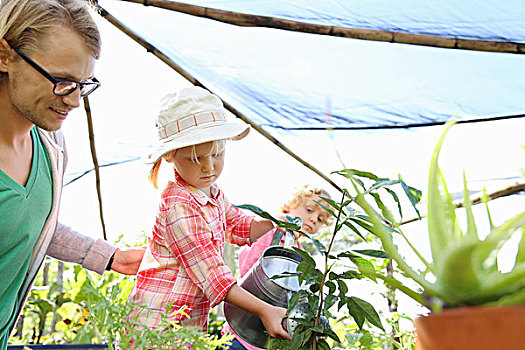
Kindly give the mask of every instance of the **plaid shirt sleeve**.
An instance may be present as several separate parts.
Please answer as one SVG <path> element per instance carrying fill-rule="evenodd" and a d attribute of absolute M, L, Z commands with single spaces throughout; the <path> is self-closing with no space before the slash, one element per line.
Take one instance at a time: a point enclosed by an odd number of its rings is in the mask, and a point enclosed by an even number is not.
<path fill-rule="evenodd" d="M 237 208 L 230 204 L 226 198 L 224 198 L 224 204 L 227 209 L 226 212 L 226 242 L 234 244 L 241 246 L 246 245 L 251 246 L 250 235 L 250 230 L 253 216 L 249 216 L 244 213 L 241 209 Z"/>
<path fill-rule="evenodd" d="M 223 231 L 217 232 L 211 228 L 197 208 L 188 203 L 177 203 L 169 210 L 166 237 L 166 243 L 169 249 L 184 268 L 193 282 L 205 295 L 210 302 L 212 307 L 223 301 L 228 291 L 236 281 L 230 270 L 224 263 L 222 254 L 212 242 L 221 238 L 216 235 L 223 235 Z"/>

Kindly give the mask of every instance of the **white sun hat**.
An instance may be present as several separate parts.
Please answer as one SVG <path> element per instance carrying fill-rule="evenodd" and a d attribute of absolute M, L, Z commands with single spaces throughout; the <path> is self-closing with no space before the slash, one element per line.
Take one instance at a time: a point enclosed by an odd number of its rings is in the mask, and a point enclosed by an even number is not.
<path fill-rule="evenodd" d="M 167 95 L 161 101 L 161 107 L 156 122 L 158 141 L 150 153 L 143 157 L 144 163 L 154 163 L 166 153 L 176 149 L 222 139 L 239 140 L 245 137 L 250 130 L 249 125 L 231 122 L 227 121 L 225 109 L 220 99 L 203 88 L 192 86 Z"/>

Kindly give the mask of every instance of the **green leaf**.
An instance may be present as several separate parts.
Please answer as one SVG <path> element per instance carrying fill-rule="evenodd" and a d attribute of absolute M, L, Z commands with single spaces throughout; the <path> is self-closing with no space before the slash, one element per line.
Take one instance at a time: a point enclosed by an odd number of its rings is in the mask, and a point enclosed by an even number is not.
<path fill-rule="evenodd" d="M 334 295 L 327 295 L 325 301 L 324 309 L 327 311 L 338 301 L 339 297 Z"/>
<path fill-rule="evenodd" d="M 343 172 L 347 175 L 351 177 L 352 175 L 371 179 L 372 180 L 378 180 L 378 176 L 377 176 L 370 172 L 365 171 L 361 171 L 354 169 L 345 169 Z"/>
<path fill-rule="evenodd" d="M 386 252 L 381 250 L 354 250 L 354 252 L 364 255 L 373 257 L 377 258 L 388 259 L 390 258 Z"/>
<path fill-rule="evenodd" d="M 395 222 L 394 218 L 392 214 L 389 209 L 385 206 L 378 193 L 370 193 L 375 200 L 375 201 L 377 205 L 380 209 L 384 218 L 389 222 Z"/>
<path fill-rule="evenodd" d="M 403 217 L 402 206 L 401 208 L 401 203 L 398 196 L 393 190 L 388 188 L 384 188 L 393 198 L 394 200 L 397 204 L 399 214 L 401 218 Z"/>
<path fill-rule="evenodd" d="M 348 291 L 348 287 L 345 282 L 344 280 L 338 279 L 337 281 L 339 288 L 340 296 L 345 296 Z"/>
<path fill-rule="evenodd" d="M 348 227 L 355 233 L 364 241 L 366 241 L 366 238 L 360 233 L 358 229 L 354 226 L 347 220 L 343 222 L 343 224 Z"/>
<path fill-rule="evenodd" d="M 336 341 L 337 342 L 341 342 L 340 338 L 338 336 L 333 330 L 329 328 L 325 328 L 323 334 Z"/>
<path fill-rule="evenodd" d="M 325 284 L 326 288 L 327 286 L 329 290 L 329 294 L 334 294 L 336 290 L 336 286 L 334 282 L 330 281 L 326 281 Z"/>
<path fill-rule="evenodd" d="M 347 305 L 351 315 L 356 321 L 356 322 L 361 329 L 365 318 L 372 324 L 377 327 L 384 331 L 384 329 L 381 323 L 379 316 L 373 306 L 369 303 L 359 298 L 355 297 L 349 297 L 347 300 Z"/>
<path fill-rule="evenodd" d="M 331 349 L 329 345 L 326 341 L 327 340 L 322 339 L 318 339 L 317 342 L 317 349 L 320 350 L 329 350 Z"/>
<path fill-rule="evenodd" d="M 334 217 L 337 217 L 337 215 L 332 209 L 327 207 L 323 204 L 319 202 L 314 200 L 314 202 L 328 212 Z M 322 197 L 324 201 L 325 201 L 328 203 L 337 210 L 339 210 L 339 205 L 334 201 L 330 199 Z"/>
<path fill-rule="evenodd" d="M 388 186 L 391 186 L 399 183 L 401 181 L 397 180 L 391 180 L 387 178 L 383 178 L 385 179 L 379 179 L 369 188 L 369 192 L 374 190 Z"/>
<path fill-rule="evenodd" d="M 403 180 L 400 174 L 398 174 L 398 177 L 400 181 L 402 188 L 404 191 L 409 200 L 417 214 L 419 219 L 421 220 L 421 216 L 416 206 L 421 200 L 422 196 L 422 192 L 421 191 L 417 189 L 407 185 Z"/>
<path fill-rule="evenodd" d="M 316 264 L 314 259 L 305 251 L 296 247 L 293 247 L 293 252 L 297 253 L 298 254 L 310 265 L 315 267 Z"/>
<path fill-rule="evenodd" d="M 295 224 L 297 223 L 284 222 L 277 219 L 267 212 L 254 205 L 246 204 L 242 204 L 244 205 L 238 205 L 234 207 L 238 208 L 243 209 L 251 211 L 256 214 L 263 218 L 267 219 L 275 223 L 277 226 L 294 231 L 300 231 L 302 224 L 300 225 Z"/>
<path fill-rule="evenodd" d="M 300 299 L 301 295 L 300 293 L 291 293 L 291 296 L 288 302 L 287 314 L 289 314 L 293 308 L 294 309 L 296 307 Z"/>
<path fill-rule="evenodd" d="M 360 344 L 365 347 L 370 347 L 373 343 L 373 337 L 370 332 L 366 331 L 367 330 L 362 330 L 362 334 L 360 338 L 359 339 Z"/>
<path fill-rule="evenodd" d="M 376 271 L 374 265 L 366 259 L 358 257 L 353 257 L 351 258 L 350 258 L 354 263 L 362 274 L 371 279 L 376 282 L 375 274 L 376 276 Z"/>
<path fill-rule="evenodd" d="M 327 249 L 319 240 L 315 238 L 311 238 L 311 240 L 314 245 L 319 253 L 323 255 L 327 252 Z"/>

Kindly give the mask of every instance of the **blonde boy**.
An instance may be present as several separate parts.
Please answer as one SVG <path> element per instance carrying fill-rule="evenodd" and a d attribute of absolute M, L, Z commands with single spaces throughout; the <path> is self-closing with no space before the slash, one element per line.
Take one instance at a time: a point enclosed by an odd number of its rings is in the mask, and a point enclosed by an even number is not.
<path fill-rule="evenodd" d="M 313 185 L 308 184 L 294 190 L 289 199 L 280 207 L 279 211 L 283 214 L 279 219 L 284 220 L 286 215 L 293 217 L 300 217 L 303 222 L 302 231 L 310 235 L 315 234 L 323 227 L 329 226 L 332 222 L 332 218 L 328 212 L 316 203 L 317 202 L 327 206 L 327 203 L 319 197 L 330 198 L 330 195 L 324 190 Z M 244 276 L 261 257 L 264 251 L 272 244 L 272 240 L 276 229 L 263 236 L 250 246 L 243 246 L 240 251 L 238 258 L 239 263 L 240 277 Z M 239 349 L 256 350 L 260 349 L 249 344 L 236 335 L 230 350 L 234 350 Z M 235 334 L 231 328 L 227 325 L 224 330 L 224 332 Z M 281 240 L 281 246 L 284 241 L 284 236 Z M 300 244 L 296 241 L 296 245 L 300 248 Z"/>

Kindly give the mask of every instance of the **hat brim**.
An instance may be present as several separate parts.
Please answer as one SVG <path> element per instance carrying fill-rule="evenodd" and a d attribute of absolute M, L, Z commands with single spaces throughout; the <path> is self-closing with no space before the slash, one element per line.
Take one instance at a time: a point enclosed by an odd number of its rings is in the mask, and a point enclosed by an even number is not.
<path fill-rule="evenodd" d="M 164 142 L 161 142 L 154 147 L 152 151 L 142 157 L 143 162 L 150 164 L 154 163 L 162 157 L 166 153 L 180 148 L 218 140 L 239 140 L 247 136 L 250 130 L 249 124 L 225 123 L 220 125 L 213 125 L 200 127 L 197 129 L 189 130 L 183 133 L 177 135 L 173 138 Z"/>

